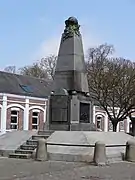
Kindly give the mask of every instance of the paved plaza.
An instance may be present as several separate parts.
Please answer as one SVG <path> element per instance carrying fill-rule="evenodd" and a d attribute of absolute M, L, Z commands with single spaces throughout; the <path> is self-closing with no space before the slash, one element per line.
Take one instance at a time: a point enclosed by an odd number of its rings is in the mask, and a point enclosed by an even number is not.
<path fill-rule="evenodd" d="M 113 164 L 109 166 L 97 167 L 92 165 L 80 163 L 76 163 L 56 162 L 49 162 L 51 161 L 45 162 L 39 162 L 31 160 L 10 159 L 6 158 L 0 158 L 0 180 L 134 180 L 135 178 L 135 164 L 131 163 L 127 163 L 125 162 L 121 163 Z"/>

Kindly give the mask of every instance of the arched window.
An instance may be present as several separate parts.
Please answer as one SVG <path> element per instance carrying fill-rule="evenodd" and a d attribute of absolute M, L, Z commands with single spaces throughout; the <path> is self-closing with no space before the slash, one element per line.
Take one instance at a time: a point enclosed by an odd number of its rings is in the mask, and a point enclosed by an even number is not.
<path fill-rule="evenodd" d="M 101 113 L 97 113 L 95 117 L 97 118 L 95 119 L 96 121 L 95 120 L 96 127 L 98 131 L 104 131 L 104 125 L 105 115 Z"/>
<path fill-rule="evenodd" d="M 15 110 L 11 110 L 11 114 L 10 125 L 10 129 L 14 129 L 17 130 L 18 128 L 18 119 L 19 111 Z"/>
<path fill-rule="evenodd" d="M 101 123 L 102 117 L 101 116 L 97 116 L 97 128 L 100 129 L 101 129 Z"/>

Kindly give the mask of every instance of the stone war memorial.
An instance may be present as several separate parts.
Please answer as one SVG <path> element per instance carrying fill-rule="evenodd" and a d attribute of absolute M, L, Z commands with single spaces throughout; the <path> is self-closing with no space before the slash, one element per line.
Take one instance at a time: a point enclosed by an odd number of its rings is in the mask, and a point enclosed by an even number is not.
<path fill-rule="evenodd" d="M 131 138 L 131 136 L 123 132 L 97 132 L 93 121 L 92 106 L 92 102 L 90 98 L 87 76 L 85 64 L 81 33 L 80 32 L 80 26 L 77 19 L 73 17 L 69 17 L 65 22 L 65 28 L 61 40 L 57 61 L 53 83 L 49 101 L 49 115 L 47 124 L 49 130 L 53 130 L 54 132 L 47 140 L 47 151 L 49 155 L 50 160 L 80 161 L 84 161 L 93 162 L 94 158 L 97 164 L 105 164 L 108 162 L 122 161 L 123 158 L 126 151 L 126 144 Z"/>
<path fill-rule="evenodd" d="M 51 95 L 50 97 L 49 114 L 49 130 L 67 130 L 65 131 L 73 130 L 90 130 L 94 129 L 94 125 L 92 123 L 92 104 L 90 100 L 88 84 L 85 64 L 84 57 L 82 38 L 79 30 L 80 26 L 77 19 L 73 17 L 69 17 L 65 22 L 65 28 L 61 40 L 58 56 L 55 72 Z"/>
<path fill-rule="evenodd" d="M 44 131 L 13 131 L 3 135 L 0 139 L 2 145 L 0 154 L 3 156 L 7 156 L 11 158 L 17 157 L 18 158 L 33 158 L 38 161 L 45 161 L 49 160 L 58 161 L 85 162 L 94 163 L 97 165 L 106 165 L 107 163 L 118 162 L 122 161 L 124 158 L 128 161 L 135 162 L 135 138 L 124 132 L 101 132 L 97 131 L 93 122 L 93 116 L 92 111 L 93 105 L 90 97 L 86 70 L 85 65 L 82 38 L 79 30 L 80 26 L 77 19 L 72 16 L 65 21 L 65 28 L 61 40 L 55 73 L 49 100 L 49 107 L 47 115 L 48 116 Z"/>

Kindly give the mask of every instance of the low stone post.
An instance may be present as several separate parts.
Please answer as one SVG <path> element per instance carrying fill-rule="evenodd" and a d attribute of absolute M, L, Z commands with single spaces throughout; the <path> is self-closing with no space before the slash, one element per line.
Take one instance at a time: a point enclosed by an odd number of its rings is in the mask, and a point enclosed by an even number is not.
<path fill-rule="evenodd" d="M 125 158 L 126 161 L 135 162 L 135 140 L 131 140 L 127 141 L 126 145 L 126 149 Z"/>
<path fill-rule="evenodd" d="M 106 165 L 107 160 L 106 155 L 106 148 L 104 143 L 99 141 L 95 143 L 94 156 L 94 163 L 97 165 Z"/>
<path fill-rule="evenodd" d="M 39 139 L 37 144 L 36 155 L 35 159 L 38 161 L 47 161 L 48 160 L 47 145 L 46 140 L 44 138 L 40 138 L 42 139 Z"/>

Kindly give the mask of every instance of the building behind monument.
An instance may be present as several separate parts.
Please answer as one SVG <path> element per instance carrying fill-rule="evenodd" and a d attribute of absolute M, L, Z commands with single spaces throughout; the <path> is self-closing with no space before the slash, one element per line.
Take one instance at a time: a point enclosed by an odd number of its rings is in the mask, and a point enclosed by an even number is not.
<path fill-rule="evenodd" d="M 49 82 L 35 78 L 26 76 L 19 75 L 0 71 L 0 130 L 2 131 L 17 130 L 36 130 L 38 129 L 43 130 L 45 121 L 46 121 L 46 110 L 48 101 L 49 89 Z"/>

